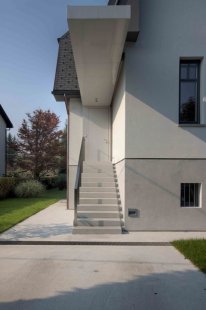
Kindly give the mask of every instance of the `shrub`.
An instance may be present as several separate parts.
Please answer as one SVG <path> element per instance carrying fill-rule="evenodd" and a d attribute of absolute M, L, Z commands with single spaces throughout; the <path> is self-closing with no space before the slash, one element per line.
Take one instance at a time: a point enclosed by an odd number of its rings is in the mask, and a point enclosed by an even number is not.
<path fill-rule="evenodd" d="M 29 180 L 24 182 L 23 182 L 17 185 L 15 189 L 15 193 L 17 197 L 26 198 L 38 197 L 43 193 L 45 189 L 43 185 L 39 182 L 34 180 Z"/>
<path fill-rule="evenodd" d="M 41 180 L 41 182 L 46 188 L 47 189 L 51 189 L 57 187 L 57 176 L 44 176 L 46 177 L 41 177 L 40 182 Z"/>
<path fill-rule="evenodd" d="M 57 180 L 57 187 L 60 189 L 58 190 L 63 190 L 67 188 L 67 181 L 66 174 L 59 174 Z"/>
<path fill-rule="evenodd" d="M 12 192 L 14 188 L 16 183 L 16 179 L 12 177 L 0 177 L 0 199 L 8 197 Z"/>

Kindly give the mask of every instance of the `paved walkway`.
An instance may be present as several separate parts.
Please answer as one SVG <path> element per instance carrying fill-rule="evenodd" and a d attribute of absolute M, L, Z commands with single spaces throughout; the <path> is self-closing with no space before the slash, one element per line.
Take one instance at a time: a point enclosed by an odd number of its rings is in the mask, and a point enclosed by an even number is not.
<path fill-rule="evenodd" d="M 206 232 L 131 232 L 127 234 L 117 235 L 72 235 L 73 215 L 74 211 L 66 209 L 66 200 L 62 200 L 36 214 L 0 235 L 0 241 L 55 241 L 59 242 L 64 241 L 84 241 L 86 242 L 91 241 L 114 242 L 168 242 L 179 239 L 202 238 L 206 238 Z"/>
<path fill-rule="evenodd" d="M 41 211 L 32 216 L 8 230 L 0 235 L 0 241 L 5 240 L 12 240 L 10 241 L 23 240 L 27 241 L 30 240 L 34 240 L 38 241 L 40 240 L 45 241 L 43 240 L 63 241 L 68 239 L 68 236 L 72 234 L 73 216 L 73 211 L 68 211 L 66 208 L 66 200 L 60 200 L 60 201 Z"/>

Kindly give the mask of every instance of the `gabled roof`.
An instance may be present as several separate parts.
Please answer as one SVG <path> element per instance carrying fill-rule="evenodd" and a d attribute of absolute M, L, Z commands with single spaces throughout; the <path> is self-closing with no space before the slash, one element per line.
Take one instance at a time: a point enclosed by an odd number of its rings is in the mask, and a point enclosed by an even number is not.
<path fill-rule="evenodd" d="M 1 116 L 4 120 L 6 124 L 6 127 L 9 128 L 13 128 L 13 125 L 7 115 L 2 106 L 0 104 L 0 114 Z"/>
<path fill-rule="evenodd" d="M 57 39 L 58 43 L 59 43 L 61 39 L 69 38 L 68 37 L 69 35 L 69 31 L 67 31 L 67 32 Z"/>
<path fill-rule="evenodd" d="M 80 93 L 75 64 L 73 53 L 71 40 L 69 31 L 66 32 L 66 33 L 59 38 L 58 37 L 59 48 L 57 61 L 55 78 L 54 85 L 52 93 L 57 101 L 64 101 L 64 95 L 67 95 L 68 98 L 80 98 Z"/>

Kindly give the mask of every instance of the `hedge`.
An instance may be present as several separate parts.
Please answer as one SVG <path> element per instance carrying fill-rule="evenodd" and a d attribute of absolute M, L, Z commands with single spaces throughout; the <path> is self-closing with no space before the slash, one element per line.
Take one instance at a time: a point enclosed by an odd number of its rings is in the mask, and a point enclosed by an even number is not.
<path fill-rule="evenodd" d="M 0 177 L 0 199 L 2 199 L 8 197 L 12 192 L 13 191 L 16 184 L 16 178 L 10 177 Z"/>

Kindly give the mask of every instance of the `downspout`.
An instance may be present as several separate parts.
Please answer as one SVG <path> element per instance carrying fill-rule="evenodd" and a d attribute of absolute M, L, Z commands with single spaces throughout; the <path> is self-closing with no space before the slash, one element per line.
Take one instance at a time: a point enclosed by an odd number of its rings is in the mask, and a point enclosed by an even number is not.
<path fill-rule="evenodd" d="M 67 98 L 66 94 L 64 94 L 64 98 L 67 111 L 68 118 L 67 121 L 67 150 L 66 163 L 67 179 L 67 210 L 69 210 L 69 193 L 70 195 L 69 188 L 69 135 L 70 129 L 69 131 L 70 123 L 70 113 L 69 98 Z"/>

